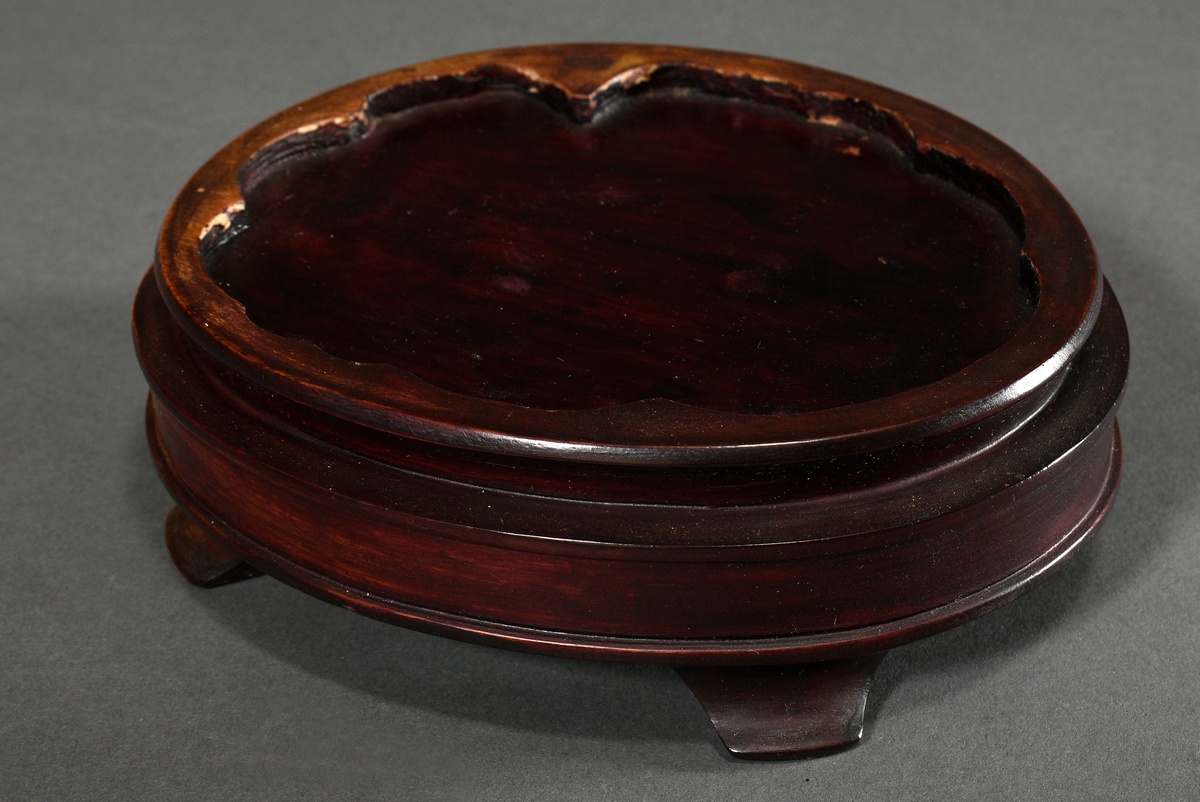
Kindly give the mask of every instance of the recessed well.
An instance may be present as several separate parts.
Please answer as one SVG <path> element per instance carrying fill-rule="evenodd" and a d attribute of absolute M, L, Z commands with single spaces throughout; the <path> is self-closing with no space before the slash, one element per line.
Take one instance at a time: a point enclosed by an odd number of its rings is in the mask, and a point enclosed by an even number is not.
<path fill-rule="evenodd" d="M 1008 341 L 1033 314 L 1038 290 L 1022 266 L 1020 236 L 996 207 L 944 178 L 921 169 L 889 136 L 834 119 L 815 119 L 761 102 L 677 89 L 618 98 L 588 121 L 578 121 L 533 93 L 508 89 L 431 102 L 375 118 L 362 136 L 281 159 L 248 184 L 236 231 L 203 253 L 209 274 L 264 329 L 310 342 L 346 361 L 389 364 L 456 393 L 543 409 L 590 409 L 658 397 L 720 411 L 763 414 L 809 412 L 885 397 L 948 377 Z"/>

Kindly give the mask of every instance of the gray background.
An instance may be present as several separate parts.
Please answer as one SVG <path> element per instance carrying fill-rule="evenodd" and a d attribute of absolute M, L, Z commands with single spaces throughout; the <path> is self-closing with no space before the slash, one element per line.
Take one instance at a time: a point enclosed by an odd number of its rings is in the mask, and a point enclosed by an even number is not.
<path fill-rule="evenodd" d="M 1200 482 L 1198 439 L 1200 307 L 1200 7 L 1188 3 L 980 2 L 643 2 L 239 3 L 4 2 L 0 6 L 0 443 L 0 798 L 17 800 L 454 799 L 825 799 L 1200 799 L 1197 733 Z M 250 125 L 295 101 L 367 74 L 442 55 L 511 44 L 582 40 L 649 41 L 722 47 L 814 63 L 898 88 L 956 112 L 1014 145 L 1061 187 L 1089 228 L 1128 317 L 1135 356 L 1121 421 L 1127 444 L 1126 478 L 1113 512 L 1092 545 L 1054 582 L 971 625 L 894 652 L 882 669 L 862 745 L 838 756 L 776 765 L 728 760 L 696 701 L 668 669 L 556 660 L 461 644 L 374 623 L 265 579 L 204 593 L 177 577 L 161 545 L 161 522 L 171 503 L 154 475 L 140 429 L 144 390 L 128 335 L 128 312 L 161 219 L 178 188 L 209 155 Z"/>

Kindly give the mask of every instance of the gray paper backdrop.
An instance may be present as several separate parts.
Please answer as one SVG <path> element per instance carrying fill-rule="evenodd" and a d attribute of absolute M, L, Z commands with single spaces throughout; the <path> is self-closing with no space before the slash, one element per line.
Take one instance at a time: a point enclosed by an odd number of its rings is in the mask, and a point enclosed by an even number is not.
<path fill-rule="evenodd" d="M 1200 799 L 1197 727 L 1200 583 L 1200 357 L 1200 6 L 1189 2 L 649 2 L 376 2 L 2 2 L 0 6 L 0 592 L 0 797 L 7 800 L 778 799 Z M 144 448 L 140 417 L 145 390 L 127 334 L 130 302 L 173 194 L 206 158 L 248 126 L 293 102 L 367 74 L 456 52 L 516 44 L 581 40 L 655 41 L 742 50 L 817 64 L 898 88 L 958 113 L 1015 146 L 1060 186 L 1087 224 L 1129 320 L 1134 361 L 1121 422 L 1127 447 L 1126 478 L 1113 512 L 1093 544 L 1057 579 L 997 614 L 893 653 L 882 669 L 862 745 L 838 756 L 776 765 L 728 760 L 698 704 L 668 669 L 584 663 L 504 652 L 421 635 L 363 619 L 265 578 L 204 593 L 178 578 L 161 546 L 161 523 L 170 506 Z"/>

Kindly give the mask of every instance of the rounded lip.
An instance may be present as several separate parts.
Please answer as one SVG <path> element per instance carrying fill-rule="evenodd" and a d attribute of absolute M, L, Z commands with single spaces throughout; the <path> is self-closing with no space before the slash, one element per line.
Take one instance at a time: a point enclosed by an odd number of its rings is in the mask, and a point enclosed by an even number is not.
<path fill-rule="evenodd" d="M 356 81 L 289 108 L 244 133 L 212 157 L 186 184 L 165 219 L 156 250 L 155 275 L 172 314 L 193 339 L 234 371 L 272 391 L 343 418 L 390 432 L 446 445 L 511 455 L 626 464 L 675 465 L 766 463 L 822 458 L 885 448 L 973 423 L 1050 384 L 1066 369 L 1095 324 L 1103 288 L 1088 234 L 1066 200 L 1036 168 L 999 140 L 944 110 L 879 85 L 798 63 L 728 52 L 664 46 L 589 44 L 493 50 L 430 61 Z M 332 356 L 311 344 L 260 328 L 249 319 L 243 307 L 214 283 L 201 262 L 200 243 L 213 229 L 229 225 L 231 213 L 242 207 L 239 173 L 269 146 L 291 135 L 328 127 L 347 128 L 364 119 L 369 98 L 385 90 L 500 64 L 581 104 L 593 103 L 611 87 L 633 83 L 660 66 L 686 66 L 766 84 L 781 83 L 808 93 L 861 100 L 892 115 L 907 126 L 919 150 L 934 149 L 989 173 L 1010 193 L 1024 218 L 1023 252 L 1038 273 L 1039 302 L 1031 318 L 1014 337 L 962 370 L 943 379 L 890 396 L 824 410 L 792 414 L 754 415 L 709 410 L 660 398 L 586 410 L 545 410 L 467 396 L 438 387 L 390 365 L 352 363 Z"/>

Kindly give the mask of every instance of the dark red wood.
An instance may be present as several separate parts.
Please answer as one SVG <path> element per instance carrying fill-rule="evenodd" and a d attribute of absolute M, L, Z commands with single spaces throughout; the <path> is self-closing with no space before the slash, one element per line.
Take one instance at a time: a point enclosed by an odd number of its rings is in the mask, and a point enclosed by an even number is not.
<path fill-rule="evenodd" d="M 1037 278 L 1023 273 L 1018 236 L 995 208 L 915 165 L 889 137 L 859 129 L 825 124 L 761 103 L 692 94 L 641 94 L 611 105 L 594 123 L 582 124 L 528 93 L 494 92 L 422 106 L 375 122 L 368 136 L 314 153 L 256 179 L 247 190 L 242 233 L 209 254 L 207 270 L 258 326 L 306 341 L 343 360 L 392 365 L 451 392 L 541 409 L 588 409 L 660 399 L 726 412 L 777 414 L 826 410 L 918 388 L 952 375 L 1008 341 L 1033 313 Z"/>
<path fill-rule="evenodd" d="M 226 547 L 222 541 L 208 534 L 183 511 L 176 506 L 167 516 L 165 527 L 165 538 L 169 554 L 178 571 L 191 583 L 203 588 L 211 588 L 258 576 L 262 573 L 245 562 L 240 555 Z"/>
<path fill-rule="evenodd" d="M 181 325 L 227 366 L 273 392 L 371 427 L 448 445 L 570 460 L 628 464 L 766 464 L 874 450 L 945 432 L 992 415 L 1022 397 L 1048 392 L 1081 346 L 1099 313 L 1101 286 L 1090 242 L 1070 207 L 1033 167 L 993 138 L 937 108 L 872 84 L 789 62 L 683 48 L 576 46 L 588 59 L 565 58 L 556 48 L 518 49 L 442 60 L 362 80 L 285 111 L 231 143 L 192 178 L 164 223 L 155 272 Z M 242 192 L 330 151 L 367 142 L 390 117 L 412 114 L 412 108 L 496 94 L 529 95 L 581 124 L 603 125 L 609 112 L 646 95 L 683 94 L 699 103 L 755 104 L 759 117 L 790 113 L 791 124 L 779 126 L 799 137 L 809 122 L 850 131 L 831 140 L 881 158 L 890 146 L 910 162 L 914 175 L 892 163 L 901 184 L 916 192 L 917 174 L 938 177 L 962 191 L 943 200 L 959 219 L 987 214 L 977 200 L 1005 219 L 1021 246 L 1021 266 L 1009 267 L 1006 296 L 1015 292 L 1014 269 L 1026 291 L 1048 299 L 1037 303 L 1020 337 L 1013 337 L 938 381 L 850 404 L 766 415 L 749 415 L 672 400 L 681 388 L 640 400 L 574 409 L 545 408 L 455 392 L 387 362 L 359 362 L 340 358 L 307 339 L 255 325 L 239 302 L 214 281 L 202 256 L 245 234 L 248 219 Z M 611 286 L 607 342 L 630 315 Z M 744 336 L 720 341 L 752 348 L 725 357 L 755 364 L 763 358 L 756 341 Z M 642 380 L 640 396 L 678 380 L 682 364 Z M 541 245 L 529 228 L 513 228 L 515 250 L 534 256 Z M 822 243 L 814 253 L 840 252 L 841 229 L 811 231 Z M 1003 231 L 979 218 L 987 237 L 975 252 L 1004 247 Z M 961 233 L 961 224 L 946 231 L 947 242 L 930 242 L 921 270 Z M 732 404 L 733 409 L 769 410 L 781 405 L 779 397 Z M 586 233 L 594 218 L 612 223 L 612 210 L 598 205 L 578 225 Z M 1020 318 L 1018 297 L 998 305 L 1000 318 Z M 496 306 L 513 294 L 502 283 L 486 282 Z M 950 342 L 969 336 L 978 317 L 966 316 Z M 970 254 L 963 254 L 958 282 L 976 275 Z M 568 319 L 560 341 L 576 341 L 584 332 Z M 915 223 L 920 210 L 902 205 L 900 227 Z M 503 352 L 464 351 L 458 342 L 455 353 L 503 360 Z M 825 364 L 824 382 L 846 372 L 832 361 Z M 774 328 L 760 333 L 776 346 L 789 345 Z M 678 222 L 683 240 L 697 236 L 684 220 Z M 375 328 L 374 317 L 359 315 L 356 326 Z M 450 263 L 438 284 L 465 266 Z M 698 175 L 714 170 L 709 159 L 697 164 Z M 721 275 L 749 268 L 740 259 Z M 855 208 L 848 191 L 842 192 L 844 210 Z M 486 129 L 476 143 L 485 149 L 492 132 Z M 876 349 L 879 359 L 892 347 L 886 339 Z M 883 386 L 900 389 L 910 384 L 896 378 Z M 846 314 L 853 314 L 855 298 L 847 291 Z M 371 284 L 370 269 L 352 279 Z M 941 285 L 924 287 L 931 297 L 943 292 Z M 907 356 L 916 363 L 923 358 L 919 346 Z M 202 239 L 206 248 L 176 247 Z M 726 203 L 726 225 L 738 203 Z M 954 356 L 926 376 L 956 364 Z M 804 353 L 819 362 L 820 348 Z M 424 229 L 432 244 L 443 238 Z M 568 264 L 556 266 L 565 280 Z"/>
<path fill-rule="evenodd" d="M 700 701 L 727 749 L 736 756 L 749 759 L 780 759 L 801 756 L 812 756 L 843 749 L 856 743 L 862 738 L 864 717 L 872 676 L 883 655 L 869 655 L 852 659 L 799 665 L 755 666 L 737 669 L 725 668 L 677 668 L 677 672 Z"/>
<path fill-rule="evenodd" d="M 481 642 L 564 655 L 678 665 L 734 752 L 771 756 L 843 746 L 856 738 L 872 655 L 986 612 L 1051 574 L 1097 527 L 1114 495 L 1121 459 L 1115 416 L 1129 361 L 1124 321 L 1074 213 L 1039 173 L 1001 143 L 943 111 L 882 88 L 802 65 L 708 51 L 630 46 L 573 46 L 502 51 L 443 60 L 367 79 L 287 110 L 234 141 L 191 179 L 166 219 L 155 266 L 140 288 L 133 313 L 137 349 L 151 389 L 146 425 L 157 468 L 180 506 L 168 527 L 168 549 L 190 581 L 211 585 L 261 570 L 337 604 L 395 623 Z"/>

